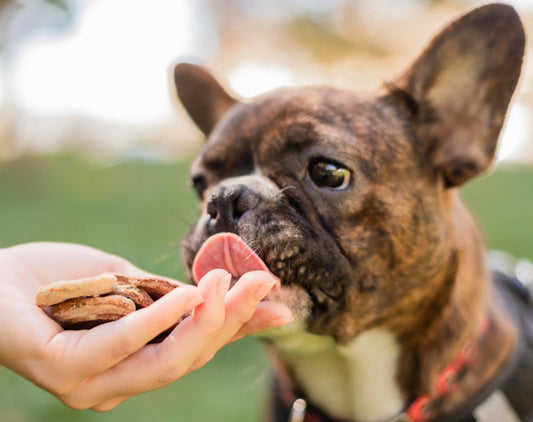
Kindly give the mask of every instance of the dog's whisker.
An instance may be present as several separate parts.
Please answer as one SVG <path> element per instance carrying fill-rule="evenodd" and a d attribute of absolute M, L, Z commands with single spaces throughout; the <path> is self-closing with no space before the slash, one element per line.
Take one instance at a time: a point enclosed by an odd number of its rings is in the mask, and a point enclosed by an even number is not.
<path fill-rule="evenodd" d="M 280 195 L 281 194 L 285 193 L 285 191 L 293 189 L 296 190 L 298 189 L 294 186 L 290 185 L 291 186 L 287 186 L 279 190 Z"/>

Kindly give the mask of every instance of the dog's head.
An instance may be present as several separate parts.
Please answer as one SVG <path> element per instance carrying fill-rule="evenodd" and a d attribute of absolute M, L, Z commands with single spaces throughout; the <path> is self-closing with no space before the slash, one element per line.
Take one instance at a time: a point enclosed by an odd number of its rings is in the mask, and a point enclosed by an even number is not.
<path fill-rule="evenodd" d="M 192 65 L 178 64 L 174 73 L 178 94 L 188 113 L 209 139 L 192 166 L 191 181 L 202 201 L 202 215 L 183 241 L 183 253 L 188 269 L 205 241 L 216 233 L 229 232 L 239 235 L 281 281 L 286 301 L 294 299 L 304 305 L 305 326 L 310 332 L 330 334 L 340 340 L 352 338 L 361 330 L 428 306 L 428 298 L 438 298 L 457 266 L 456 231 L 457 196 L 454 188 L 490 167 L 505 114 L 520 74 L 524 45 L 524 31 L 513 8 L 495 3 L 476 9 L 449 25 L 435 38 L 406 72 L 374 93 L 362 94 L 330 88 L 298 88 L 277 90 L 248 101 L 238 101 L 228 94 L 205 69 Z"/>

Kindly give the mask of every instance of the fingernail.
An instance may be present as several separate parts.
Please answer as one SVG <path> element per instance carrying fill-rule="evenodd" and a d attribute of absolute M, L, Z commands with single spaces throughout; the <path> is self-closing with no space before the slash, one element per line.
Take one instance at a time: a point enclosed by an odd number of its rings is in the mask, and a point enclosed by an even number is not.
<path fill-rule="evenodd" d="M 227 274 L 218 281 L 217 286 L 217 292 L 220 297 L 224 297 L 228 291 L 232 279 L 232 275 L 231 274 Z"/>
<path fill-rule="evenodd" d="M 279 278 L 273 275 L 274 283 L 273 290 L 276 290 L 280 288 L 281 286 L 281 282 Z"/>
<path fill-rule="evenodd" d="M 265 282 L 260 285 L 256 290 L 254 296 L 255 300 L 259 301 L 265 297 L 272 289 L 274 287 L 275 283 L 272 279 L 271 281 Z"/>

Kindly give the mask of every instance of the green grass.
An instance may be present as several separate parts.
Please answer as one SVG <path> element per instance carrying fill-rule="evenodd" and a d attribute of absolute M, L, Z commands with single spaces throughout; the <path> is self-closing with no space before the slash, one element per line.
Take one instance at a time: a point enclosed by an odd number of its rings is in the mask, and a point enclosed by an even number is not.
<path fill-rule="evenodd" d="M 162 165 L 139 163 L 126 163 L 110 167 L 93 167 L 79 159 L 67 155 L 55 157 L 29 158 L 2 165 L 0 169 L 0 196 L 1 206 L 0 247 L 15 243 L 42 240 L 80 242 L 124 256 L 150 270 L 163 270 L 170 275 L 180 275 L 183 270 L 179 256 L 179 242 L 188 225 L 196 218 L 196 199 L 185 183 L 188 164 Z"/>
<path fill-rule="evenodd" d="M 37 240 L 67 241 L 85 244 L 123 256 L 146 270 L 183 280 L 183 266 L 180 258 L 179 243 L 188 226 L 197 216 L 196 198 L 185 184 L 189 163 L 181 162 L 170 165 L 150 163 L 128 162 L 109 167 L 96 167 L 71 154 L 36 158 L 29 157 L 13 162 L 0 164 L 0 247 Z M 154 422 L 175 421 L 256 421 L 269 378 L 265 353 L 254 340 L 247 339 L 224 348 L 207 366 L 162 389 L 133 398 L 111 412 L 75 411 L 67 408 L 54 398 L 17 375 L 4 368 L 0 370 L 0 422 L 67 421 L 138 421 L 149 420 Z M 476 180 L 465 188 L 463 196 L 483 228 L 489 247 L 506 250 L 520 257 L 533 258 L 533 167 L 510 170 L 499 169 L 489 176 Z"/>
<path fill-rule="evenodd" d="M 487 245 L 492 249 L 500 249 L 519 257 L 533 259 L 533 166 L 527 167 L 502 167 L 488 175 L 475 180 L 463 188 L 462 195 L 465 201 L 469 206 L 484 234 Z"/>

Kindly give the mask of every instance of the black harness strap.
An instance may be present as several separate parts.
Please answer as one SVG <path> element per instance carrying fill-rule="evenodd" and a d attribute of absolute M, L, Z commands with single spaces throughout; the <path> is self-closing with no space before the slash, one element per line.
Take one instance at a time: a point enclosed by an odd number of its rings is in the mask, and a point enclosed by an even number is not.
<path fill-rule="evenodd" d="M 516 279 L 500 273 L 495 273 L 494 280 L 495 284 L 505 301 L 510 315 L 513 319 L 520 332 L 520 347 L 518 361 L 514 370 L 502 384 L 500 388 L 505 395 L 508 401 L 521 420 L 526 421 L 533 421 L 533 304 L 531 293 L 527 288 Z"/>

